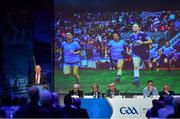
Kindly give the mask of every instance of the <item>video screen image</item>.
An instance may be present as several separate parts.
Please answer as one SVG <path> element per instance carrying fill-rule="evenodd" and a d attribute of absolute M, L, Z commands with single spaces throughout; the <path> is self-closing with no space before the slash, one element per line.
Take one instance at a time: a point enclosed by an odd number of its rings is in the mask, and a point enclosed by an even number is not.
<path fill-rule="evenodd" d="M 142 94 L 143 90 L 147 85 L 147 80 L 152 80 L 155 87 L 162 92 L 164 84 L 168 84 L 171 91 L 172 89 L 176 94 L 180 93 L 180 19 L 180 11 L 120 11 L 116 10 L 108 11 L 79 11 L 63 12 L 55 8 L 54 15 L 54 79 L 55 91 L 63 94 L 72 89 L 73 84 L 77 83 L 80 85 L 80 89 L 85 93 L 89 93 L 93 90 L 91 85 L 95 83 L 99 85 L 99 90 L 104 93 L 109 89 L 109 84 L 114 83 L 116 88 L 120 90 L 120 93 L 135 93 Z M 138 81 L 139 85 L 134 85 L 134 81 Z"/>

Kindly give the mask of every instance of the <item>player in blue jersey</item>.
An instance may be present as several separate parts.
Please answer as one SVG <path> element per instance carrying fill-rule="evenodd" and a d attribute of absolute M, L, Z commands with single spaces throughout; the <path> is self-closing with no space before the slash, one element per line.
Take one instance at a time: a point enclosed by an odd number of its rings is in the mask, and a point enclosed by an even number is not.
<path fill-rule="evenodd" d="M 114 63 L 117 68 L 117 77 L 116 82 L 120 83 L 120 81 L 122 74 L 122 69 L 124 61 L 124 59 L 122 53 L 124 51 L 125 47 L 126 44 L 124 40 L 121 40 L 118 34 L 117 33 L 113 34 L 113 37 L 114 39 L 110 41 L 109 40 L 108 47 L 110 54 L 110 55 L 113 65 Z"/>
<path fill-rule="evenodd" d="M 79 84 L 80 78 L 78 73 L 79 69 L 80 55 L 81 51 L 81 47 L 77 41 L 73 41 L 73 37 L 71 33 L 69 32 L 67 33 L 66 34 L 66 38 L 67 40 L 63 42 L 62 43 L 62 47 L 64 54 L 63 52 L 64 58 L 64 64 L 63 71 L 65 75 L 67 75 L 71 74 L 71 69 L 73 72 L 73 74 L 75 78 L 77 84 Z"/>
<path fill-rule="evenodd" d="M 159 64 L 157 59 L 158 55 L 157 47 L 152 44 L 149 44 L 149 69 L 156 69 L 158 72 L 159 68 L 158 69 L 159 65 Z"/>
<path fill-rule="evenodd" d="M 130 45 L 132 48 L 133 59 L 134 71 L 134 80 L 133 84 L 137 86 L 139 86 L 140 83 L 139 78 L 139 68 L 141 60 L 146 61 L 148 61 L 149 55 L 149 48 L 149 44 L 152 44 L 152 40 L 151 39 L 146 33 L 140 30 L 141 29 L 139 25 L 136 23 L 134 24 L 133 24 L 132 28 L 133 32 L 130 37 Z"/>
<path fill-rule="evenodd" d="M 175 58 L 174 59 L 174 54 L 176 51 L 171 45 L 170 47 L 169 41 L 166 41 L 165 45 L 162 50 L 163 59 L 165 60 L 163 60 L 165 64 L 168 64 L 169 71 L 170 70 L 174 62 Z"/>

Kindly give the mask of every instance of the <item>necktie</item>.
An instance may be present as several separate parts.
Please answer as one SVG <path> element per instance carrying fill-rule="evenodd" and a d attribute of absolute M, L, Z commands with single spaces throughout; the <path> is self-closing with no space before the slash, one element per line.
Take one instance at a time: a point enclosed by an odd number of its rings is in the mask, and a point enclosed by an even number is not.
<path fill-rule="evenodd" d="M 40 83 L 38 82 L 39 78 L 39 74 L 37 74 L 36 79 L 36 84 Z"/>

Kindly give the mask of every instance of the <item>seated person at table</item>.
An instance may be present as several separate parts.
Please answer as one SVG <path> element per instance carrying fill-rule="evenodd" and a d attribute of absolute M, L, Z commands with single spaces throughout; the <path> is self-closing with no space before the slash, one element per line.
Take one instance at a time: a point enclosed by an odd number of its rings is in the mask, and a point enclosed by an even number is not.
<path fill-rule="evenodd" d="M 108 97 L 113 98 L 111 97 L 115 96 L 119 95 L 119 90 L 115 88 L 115 87 L 114 83 L 110 83 L 109 86 L 109 88 L 106 92 L 106 97 Z"/>
<path fill-rule="evenodd" d="M 35 68 L 35 72 L 30 75 L 30 79 L 28 81 L 28 86 L 37 85 L 43 85 L 46 89 L 48 87 L 47 84 L 47 79 L 45 74 L 41 72 L 41 68 L 40 65 L 36 65 Z"/>
<path fill-rule="evenodd" d="M 143 95 L 144 97 L 148 97 L 152 96 L 159 95 L 157 88 L 153 86 L 153 81 L 152 80 L 148 80 L 147 83 L 147 88 L 146 86 L 143 90 Z"/>
<path fill-rule="evenodd" d="M 173 95 L 174 93 L 174 91 L 169 90 L 169 87 L 166 83 L 163 87 L 163 91 L 161 93 L 160 91 L 160 96 L 164 96 Z"/>
<path fill-rule="evenodd" d="M 100 98 L 101 97 L 101 93 L 99 91 L 99 86 L 97 84 L 93 84 L 92 86 L 92 90 L 93 90 L 90 94 L 91 96 L 92 94 L 94 98 Z"/>
<path fill-rule="evenodd" d="M 74 84 L 72 90 L 69 91 L 69 94 L 72 96 L 76 95 L 75 96 L 83 97 L 83 91 L 79 90 L 79 85 L 78 84 Z"/>

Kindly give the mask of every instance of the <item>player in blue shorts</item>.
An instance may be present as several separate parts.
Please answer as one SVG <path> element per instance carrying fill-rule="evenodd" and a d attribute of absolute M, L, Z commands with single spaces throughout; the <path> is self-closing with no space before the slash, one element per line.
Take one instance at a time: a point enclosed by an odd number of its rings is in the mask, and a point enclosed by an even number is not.
<path fill-rule="evenodd" d="M 70 74 L 71 74 L 71 69 L 73 72 L 73 73 L 76 83 L 79 84 L 80 78 L 78 73 L 79 69 L 80 55 L 81 51 L 81 47 L 77 41 L 73 41 L 73 37 L 71 33 L 69 32 L 67 33 L 66 34 L 66 41 L 62 42 L 62 47 L 64 54 L 63 52 L 64 58 L 64 62 L 63 71 L 66 76 Z"/>
<path fill-rule="evenodd" d="M 116 33 L 114 33 L 113 36 L 113 40 L 109 41 L 108 45 L 109 53 L 110 51 L 110 56 L 112 61 L 115 65 L 117 68 L 117 77 L 116 82 L 120 83 L 120 81 L 122 74 L 122 69 L 124 61 L 124 59 L 122 53 L 124 50 L 126 45 L 125 41 L 120 39 L 119 35 Z"/>
<path fill-rule="evenodd" d="M 149 44 L 149 69 L 157 69 L 155 70 L 159 71 L 159 64 L 157 59 L 158 55 L 157 46 L 153 45 L 154 44 Z"/>
<path fill-rule="evenodd" d="M 144 32 L 139 29 L 141 29 L 139 25 L 136 23 L 134 24 L 133 24 L 132 28 L 133 32 L 130 36 L 130 45 L 132 49 L 133 58 L 134 72 L 134 80 L 133 84 L 137 86 L 139 86 L 140 83 L 139 78 L 139 68 L 141 60 L 146 61 L 148 61 L 149 55 L 149 44 L 152 44 L 152 41 L 150 37 Z"/>
<path fill-rule="evenodd" d="M 177 51 L 171 46 L 170 45 L 168 40 L 167 42 L 166 40 L 165 45 L 162 50 L 163 59 L 165 60 L 163 60 L 165 64 L 169 64 L 168 65 L 169 70 L 170 70 L 175 59 L 174 57 L 174 53 Z"/>

